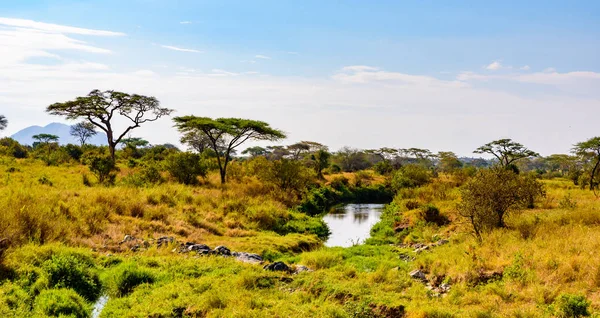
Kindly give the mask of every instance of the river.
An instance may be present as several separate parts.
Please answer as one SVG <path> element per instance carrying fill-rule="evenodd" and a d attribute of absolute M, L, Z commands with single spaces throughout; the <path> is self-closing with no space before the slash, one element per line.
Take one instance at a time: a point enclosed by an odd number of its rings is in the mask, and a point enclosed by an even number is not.
<path fill-rule="evenodd" d="M 348 247 L 357 244 L 362 244 L 366 239 L 370 237 L 370 230 L 374 224 L 379 221 L 385 204 L 347 204 L 335 208 L 323 217 L 323 219 L 329 227 L 331 233 L 328 239 L 325 243 L 326 246 L 331 247 L 335 246 Z"/>

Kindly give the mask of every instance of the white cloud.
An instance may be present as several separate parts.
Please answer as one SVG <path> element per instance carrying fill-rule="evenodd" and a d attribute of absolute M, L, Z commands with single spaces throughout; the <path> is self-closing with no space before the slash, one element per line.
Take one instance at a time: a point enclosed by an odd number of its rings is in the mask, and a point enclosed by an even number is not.
<path fill-rule="evenodd" d="M 526 65 L 524 66 L 523 66 L 519 69 L 522 70 L 526 71 L 530 70 L 530 66 Z"/>
<path fill-rule="evenodd" d="M 556 71 L 556 69 L 552 67 L 549 67 L 545 69 L 544 68 L 543 72 L 548 73 L 555 73 Z"/>
<path fill-rule="evenodd" d="M 499 61 L 495 61 L 485 67 L 488 71 L 489 70 L 495 71 L 501 69 L 503 67 L 501 63 Z"/>
<path fill-rule="evenodd" d="M 271 57 L 263 55 L 255 55 L 255 58 L 260 59 L 271 59 Z"/>
<path fill-rule="evenodd" d="M 0 17 L 0 25 L 23 28 L 32 29 L 36 30 L 50 33 L 71 34 L 88 35 L 95 36 L 124 36 L 127 35 L 121 32 L 116 32 L 81 28 L 47 23 L 39 22 L 31 20 L 8 18 Z"/>
<path fill-rule="evenodd" d="M 182 24 L 191 24 L 194 22 L 188 21 L 182 21 L 178 23 Z"/>
<path fill-rule="evenodd" d="M 203 51 L 201 51 L 193 49 L 183 48 L 174 46 L 164 45 L 159 45 L 162 47 L 171 50 L 183 52 L 198 53 L 203 53 Z"/>

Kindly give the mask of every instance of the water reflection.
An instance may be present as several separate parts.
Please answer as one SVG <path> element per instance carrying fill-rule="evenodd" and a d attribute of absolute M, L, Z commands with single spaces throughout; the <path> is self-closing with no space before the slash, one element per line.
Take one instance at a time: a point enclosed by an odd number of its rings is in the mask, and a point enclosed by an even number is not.
<path fill-rule="evenodd" d="M 338 246 L 347 247 L 358 242 L 362 242 L 370 236 L 370 230 L 373 225 L 379 221 L 383 208 L 384 204 L 348 204 L 334 209 L 323 218 L 330 228 L 331 234 L 325 245 L 328 246 Z"/>

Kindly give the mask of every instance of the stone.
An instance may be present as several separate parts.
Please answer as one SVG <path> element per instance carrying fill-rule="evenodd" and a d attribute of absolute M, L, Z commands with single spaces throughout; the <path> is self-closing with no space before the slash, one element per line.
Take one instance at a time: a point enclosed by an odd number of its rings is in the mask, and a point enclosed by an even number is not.
<path fill-rule="evenodd" d="M 125 235 L 123 240 L 119 243 L 122 244 L 132 241 L 135 241 L 136 239 L 136 238 L 130 235 Z"/>
<path fill-rule="evenodd" d="M 217 246 L 213 251 L 214 254 L 224 256 L 231 256 L 231 252 L 227 247 L 223 246 Z"/>
<path fill-rule="evenodd" d="M 244 252 L 233 252 L 232 255 L 233 256 L 239 261 L 247 263 L 256 264 L 264 262 L 261 256 L 257 254 L 248 253 Z"/>
<path fill-rule="evenodd" d="M 441 239 L 439 240 L 434 244 L 437 246 L 445 245 L 445 244 L 449 243 L 449 241 L 445 239 Z"/>
<path fill-rule="evenodd" d="M 291 271 L 289 266 L 282 262 L 276 262 L 264 266 L 263 268 L 266 270 L 273 271 L 282 271 L 289 272 Z"/>
<path fill-rule="evenodd" d="M 157 239 L 157 246 L 160 247 L 164 245 L 165 246 L 169 244 L 171 244 L 175 242 L 175 241 L 174 237 L 169 237 L 165 236 Z"/>
<path fill-rule="evenodd" d="M 296 265 L 294 268 L 293 272 L 294 274 L 298 274 L 304 272 L 312 272 L 312 270 L 306 266 L 302 265 Z"/>
<path fill-rule="evenodd" d="M 415 258 L 410 256 L 410 255 L 402 253 L 402 254 L 399 255 L 399 258 L 404 261 L 407 262 L 415 261 L 414 260 Z"/>
<path fill-rule="evenodd" d="M 420 247 L 419 247 L 414 250 L 414 252 L 418 254 L 424 251 L 429 249 L 430 247 L 428 245 L 424 245 Z"/>
<path fill-rule="evenodd" d="M 211 253 L 211 248 L 208 246 L 204 244 L 193 244 L 195 245 L 191 245 L 187 246 L 187 251 L 190 252 L 195 252 L 203 255 Z"/>
<path fill-rule="evenodd" d="M 425 273 L 418 269 L 410 272 L 409 274 L 412 278 L 424 281 L 426 281 L 426 277 Z"/>

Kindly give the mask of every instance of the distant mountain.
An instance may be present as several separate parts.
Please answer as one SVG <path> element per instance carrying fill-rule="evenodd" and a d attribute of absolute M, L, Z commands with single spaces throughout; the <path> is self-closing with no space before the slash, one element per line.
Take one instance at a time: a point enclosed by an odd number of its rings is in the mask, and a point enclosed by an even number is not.
<path fill-rule="evenodd" d="M 32 145 L 34 141 L 31 136 L 44 133 L 59 136 L 59 144 L 79 144 L 80 141 L 70 135 L 70 126 L 65 124 L 57 123 L 51 123 L 44 127 L 36 126 L 30 126 L 10 136 L 21 144 Z M 107 145 L 107 138 L 105 133 L 99 131 L 96 135 L 87 140 L 86 144 L 103 145 Z"/>

